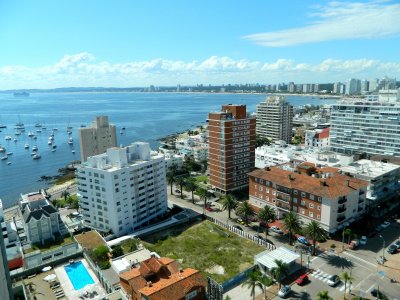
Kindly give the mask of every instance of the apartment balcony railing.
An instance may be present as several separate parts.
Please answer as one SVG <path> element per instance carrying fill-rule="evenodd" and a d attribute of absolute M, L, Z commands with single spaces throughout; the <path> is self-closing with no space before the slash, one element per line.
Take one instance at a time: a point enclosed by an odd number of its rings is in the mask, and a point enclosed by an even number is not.
<path fill-rule="evenodd" d="M 346 218 L 344 216 L 340 216 L 337 218 L 337 222 L 339 222 L 339 223 L 345 220 Z"/>
<path fill-rule="evenodd" d="M 286 195 L 284 195 L 277 193 L 276 196 L 277 198 L 283 201 L 288 202 L 290 201 L 290 197 Z"/>
<path fill-rule="evenodd" d="M 346 211 L 346 207 L 344 206 L 338 208 L 338 213 L 342 213 Z"/>
<path fill-rule="evenodd" d="M 340 204 L 346 203 L 347 201 L 347 197 L 341 197 L 338 202 Z"/>

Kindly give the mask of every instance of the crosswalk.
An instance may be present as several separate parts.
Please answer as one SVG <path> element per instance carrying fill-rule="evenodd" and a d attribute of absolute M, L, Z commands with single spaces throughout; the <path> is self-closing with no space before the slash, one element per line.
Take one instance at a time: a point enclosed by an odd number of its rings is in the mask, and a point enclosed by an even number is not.
<path fill-rule="evenodd" d="M 310 274 L 310 276 L 319 280 L 323 282 L 327 283 L 329 279 L 331 276 L 331 274 L 328 274 L 323 271 L 319 269 Z M 340 291 L 340 292 L 344 292 L 345 288 L 345 286 L 343 282 L 341 282 L 334 287 Z M 350 291 L 350 287 L 348 282 L 346 289 L 346 293 Z"/>

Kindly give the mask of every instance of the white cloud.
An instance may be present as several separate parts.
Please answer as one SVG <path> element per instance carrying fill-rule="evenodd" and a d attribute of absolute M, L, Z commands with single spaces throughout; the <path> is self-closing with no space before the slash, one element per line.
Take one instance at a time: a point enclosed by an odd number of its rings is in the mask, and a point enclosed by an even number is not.
<path fill-rule="evenodd" d="M 314 19 L 311 24 L 307 26 L 277 31 L 253 34 L 243 37 L 260 45 L 270 47 L 281 47 L 335 40 L 358 39 L 378 39 L 387 37 L 400 35 L 400 3 L 389 3 L 386 1 L 373 1 L 364 3 L 360 2 L 331 2 L 324 6 L 314 6 L 314 12 L 309 15 Z"/>
<path fill-rule="evenodd" d="M 187 62 L 179 60 L 167 60 L 160 58 L 144 61 L 136 61 L 112 64 L 105 61 L 99 61 L 91 54 L 86 52 L 73 55 L 66 55 L 59 61 L 53 64 L 34 68 L 23 66 L 6 66 L 0 67 L 0 89 L 27 88 L 47 88 L 69 86 L 144 86 L 152 84 L 161 85 L 208 83 L 218 84 L 225 83 L 243 83 L 254 82 L 273 83 L 286 81 L 307 82 L 332 82 L 338 80 L 345 80 L 350 77 L 365 78 L 381 77 L 387 75 L 394 77 L 400 77 L 400 62 L 383 62 L 378 60 L 362 59 L 349 60 L 327 59 L 315 64 L 300 62 L 284 58 L 269 62 L 252 61 L 245 59 L 236 60 L 226 56 L 212 56 L 202 61 L 195 60 Z"/>

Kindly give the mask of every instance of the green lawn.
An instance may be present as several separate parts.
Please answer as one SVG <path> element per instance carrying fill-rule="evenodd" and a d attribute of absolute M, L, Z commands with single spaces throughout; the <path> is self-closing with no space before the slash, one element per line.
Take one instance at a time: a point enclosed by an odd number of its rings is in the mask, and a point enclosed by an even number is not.
<path fill-rule="evenodd" d="M 42 245 L 40 244 L 33 244 L 32 247 L 32 251 L 37 250 L 45 251 L 60 247 L 67 244 L 72 243 L 73 241 L 72 237 L 68 236 L 67 237 L 54 241 L 49 241 L 46 243 Z M 31 252 L 30 250 L 29 252 Z"/>
<path fill-rule="evenodd" d="M 176 236 L 171 236 L 164 240 L 160 240 L 156 244 L 144 243 L 147 248 L 158 253 L 159 255 L 182 260 L 182 267 L 186 268 L 191 267 L 199 270 L 221 283 L 231 278 L 242 271 L 253 265 L 254 259 L 254 255 L 265 250 L 265 248 L 259 246 L 248 240 L 242 238 L 208 221 L 205 221 L 193 226 Z M 216 274 L 218 269 L 222 274 Z"/>

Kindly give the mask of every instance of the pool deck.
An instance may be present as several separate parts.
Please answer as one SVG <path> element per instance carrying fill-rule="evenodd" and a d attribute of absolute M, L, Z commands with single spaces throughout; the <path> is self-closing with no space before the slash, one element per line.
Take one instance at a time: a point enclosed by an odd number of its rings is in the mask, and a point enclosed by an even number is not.
<path fill-rule="evenodd" d="M 81 261 L 94 281 L 94 284 L 90 284 L 86 286 L 79 290 L 75 290 L 64 268 L 65 264 L 56 268 L 55 267 L 55 272 L 61 285 L 67 299 L 79 299 L 79 297 L 83 296 L 86 291 L 90 293 L 96 290 L 97 295 L 91 298 L 87 297 L 82 299 L 101 299 L 106 296 L 106 293 L 99 282 L 96 276 L 89 266 L 85 259 L 82 259 Z M 77 262 L 79 261 L 74 261 Z"/>

